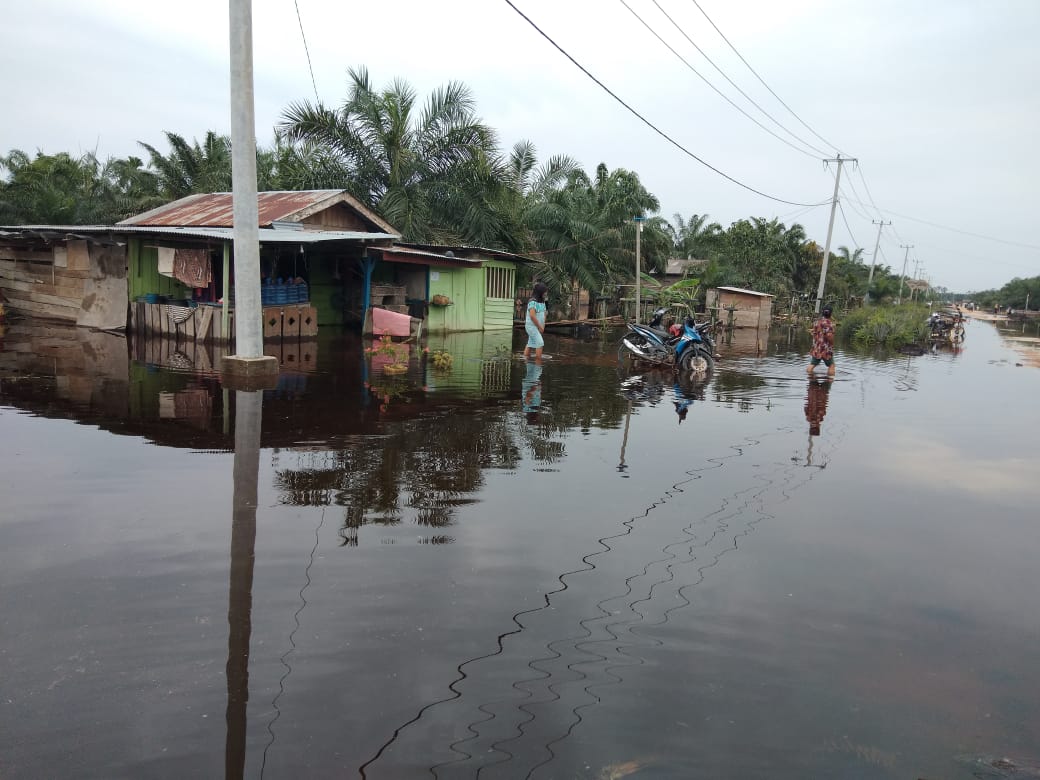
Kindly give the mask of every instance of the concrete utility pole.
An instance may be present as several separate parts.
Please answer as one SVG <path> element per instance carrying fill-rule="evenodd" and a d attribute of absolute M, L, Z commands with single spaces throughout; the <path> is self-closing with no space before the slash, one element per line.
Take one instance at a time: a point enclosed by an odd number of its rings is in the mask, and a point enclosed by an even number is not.
<path fill-rule="evenodd" d="M 825 244 L 823 261 L 815 304 L 815 312 L 818 316 L 820 311 L 824 292 L 829 258 L 829 250 L 831 242 L 835 215 L 838 199 L 838 193 L 842 168 L 842 164 L 846 162 L 857 162 L 857 158 L 842 158 L 839 153 L 836 158 L 824 160 L 825 163 L 833 162 L 837 163 L 838 167 L 832 199 L 832 203 L 828 228 Z"/>
<path fill-rule="evenodd" d="M 876 259 L 880 243 L 881 234 L 883 226 L 887 224 L 892 225 L 891 221 L 887 222 L 881 221 L 872 221 L 872 224 L 878 224 L 878 233 L 875 248 L 872 257 L 872 262 L 868 278 L 867 287 L 865 295 L 865 303 L 869 303 L 872 280 L 876 263 Z"/>
<path fill-rule="evenodd" d="M 902 304 L 902 291 L 907 269 L 909 249 L 914 247 L 914 245 L 899 245 L 906 250 L 902 272 L 899 291 L 899 303 Z"/>
<path fill-rule="evenodd" d="M 259 239 L 252 45 L 251 0 L 229 0 L 230 44 L 230 96 L 233 199 L 235 310 L 235 355 L 224 357 L 223 368 L 230 373 L 247 376 L 278 374 L 278 361 L 273 357 L 264 357 L 263 350 L 262 317 L 260 286 Z"/>
<path fill-rule="evenodd" d="M 635 296 L 636 313 L 635 314 L 635 323 L 639 325 L 641 317 L 641 258 L 640 254 L 641 248 L 641 234 L 643 222 L 645 218 L 642 216 L 638 216 L 634 218 L 636 225 L 635 266 L 636 281 Z"/>

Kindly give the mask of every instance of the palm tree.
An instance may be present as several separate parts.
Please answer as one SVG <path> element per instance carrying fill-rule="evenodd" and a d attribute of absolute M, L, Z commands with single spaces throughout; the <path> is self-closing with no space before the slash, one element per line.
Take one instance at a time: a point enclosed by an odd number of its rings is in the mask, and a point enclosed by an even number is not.
<path fill-rule="evenodd" d="M 150 165 L 155 169 L 161 192 L 168 199 L 178 199 L 194 193 L 231 191 L 231 146 L 229 137 L 208 130 L 201 146 L 197 140 L 190 144 L 180 135 L 168 131 L 163 132 L 172 150 L 166 156 L 147 143 L 138 142 L 150 154 Z"/>
<path fill-rule="evenodd" d="M 864 251 L 864 249 L 857 247 L 852 253 L 847 246 L 839 246 L 837 252 L 837 253 L 844 261 L 854 264 L 861 264 Z"/>
<path fill-rule="evenodd" d="M 421 241 L 453 234 L 464 240 L 496 234 L 494 211 L 488 207 L 485 189 L 497 174 L 494 132 L 476 117 L 472 95 L 466 86 L 454 81 L 432 92 L 420 109 L 416 104 L 416 92 L 401 79 L 381 90 L 373 88 L 366 68 L 351 68 L 348 95 L 339 110 L 306 101 L 289 105 L 279 127 L 289 141 L 308 141 L 317 144 L 337 159 L 347 176 L 341 185 L 388 220 L 409 240 Z"/>
<path fill-rule="evenodd" d="M 719 239 L 723 232 L 721 226 L 715 222 L 707 223 L 709 215 L 693 214 L 687 222 L 680 213 L 675 213 L 673 217 L 673 223 L 666 223 L 666 229 L 672 239 L 674 250 L 679 256 L 689 259 L 707 257 L 708 253 L 716 247 Z"/>
<path fill-rule="evenodd" d="M 550 192 L 530 207 L 528 223 L 545 264 L 539 270 L 540 277 L 555 291 L 569 297 L 582 288 L 595 293 L 614 283 L 632 281 L 634 271 L 635 216 L 643 216 L 660 208 L 657 199 L 643 187 L 636 173 L 622 169 L 610 170 L 601 162 L 593 179 L 579 169 L 570 173 L 564 186 Z M 653 218 L 644 223 L 642 240 L 643 246 L 644 269 L 660 268 L 671 248 L 671 242 L 664 228 L 664 220 Z"/>

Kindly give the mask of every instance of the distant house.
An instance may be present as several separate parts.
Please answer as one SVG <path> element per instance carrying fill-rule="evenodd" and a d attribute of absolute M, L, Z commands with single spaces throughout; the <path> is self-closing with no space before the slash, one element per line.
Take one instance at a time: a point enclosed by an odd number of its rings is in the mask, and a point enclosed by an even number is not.
<path fill-rule="evenodd" d="M 258 196 L 261 284 L 265 340 L 315 336 L 319 325 L 361 325 L 374 305 L 429 320 L 428 327 L 443 331 L 511 328 L 517 266 L 525 258 L 493 250 L 394 243 L 401 237 L 394 228 L 343 190 L 260 192 Z M 129 329 L 135 333 L 183 336 L 194 340 L 226 342 L 234 339 L 233 203 L 230 192 L 191 195 L 110 226 L 0 226 L 0 289 L 8 296 L 10 312 L 104 329 Z"/>
<path fill-rule="evenodd" d="M 669 258 L 666 262 L 665 270 L 659 278 L 662 283 L 667 286 L 688 277 L 697 277 L 706 267 L 709 261 L 705 259 L 687 258 Z"/>
<path fill-rule="evenodd" d="M 707 293 L 707 309 L 715 313 L 715 316 L 725 324 L 738 328 L 768 328 L 771 322 L 773 295 L 756 291 L 733 287 L 720 287 L 710 289 Z"/>

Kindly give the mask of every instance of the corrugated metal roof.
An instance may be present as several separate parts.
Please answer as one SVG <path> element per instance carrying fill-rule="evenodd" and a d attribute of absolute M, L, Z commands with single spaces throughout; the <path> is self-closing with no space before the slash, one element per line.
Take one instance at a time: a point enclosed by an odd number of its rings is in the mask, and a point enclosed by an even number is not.
<path fill-rule="evenodd" d="M 715 288 L 721 291 L 725 291 L 749 295 L 759 297 L 776 297 L 771 294 L 740 288 L 725 286 Z"/>
<path fill-rule="evenodd" d="M 231 241 L 235 238 L 233 228 L 213 227 L 133 226 L 120 224 L 116 226 L 64 226 L 46 225 L 0 226 L 0 236 L 19 237 L 26 234 L 42 235 L 51 234 L 55 237 L 97 235 L 143 235 L 170 236 L 188 238 L 207 238 Z M 269 243 L 309 244 L 336 241 L 391 240 L 397 238 L 396 234 L 347 231 L 316 231 L 284 230 L 267 228 L 258 230 L 260 244 Z"/>
<path fill-rule="evenodd" d="M 233 197 L 231 192 L 194 194 L 121 221 L 120 225 L 233 227 Z M 259 225 L 264 226 L 329 199 L 341 192 L 337 190 L 314 190 L 310 191 L 263 192 L 258 194 Z"/>
<path fill-rule="evenodd" d="M 532 263 L 538 262 L 527 257 L 507 251 L 464 245 L 442 245 L 405 242 L 401 242 L 395 245 L 395 249 L 407 248 L 415 250 L 420 250 L 443 255 L 445 251 L 462 252 L 475 252 L 494 257 L 510 259 L 522 262 Z"/>
<path fill-rule="evenodd" d="M 483 261 L 479 258 L 468 258 L 429 251 L 407 248 L 400 245 L 376 248 L 384 255 L 397 255 L 416 258 L 418 260 L 425 260 L 432 264 L 440 263 L 455 265 L 471 265 L 480 266 Z"/>
<path fill-rule="evenodd" d="M 362 217 L 387 233 L 394 233 L 394 228 L 343 190 L 310 190 L 306 191 L 274 191 L 258 193 L 258 225 L 266 228 L 279 221 L 295 222 L 339 203 L 345 203 Z M 119 222 L 119 226 L 129 225 L 183 227 L 233 227 L 233 195 L 227 192 L 194 194 Z"/>

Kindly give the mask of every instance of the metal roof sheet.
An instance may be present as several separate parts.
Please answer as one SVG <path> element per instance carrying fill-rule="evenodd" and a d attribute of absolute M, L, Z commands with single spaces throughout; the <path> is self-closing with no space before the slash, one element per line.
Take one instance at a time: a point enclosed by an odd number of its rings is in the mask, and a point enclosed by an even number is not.
<path fill-rule="evenodd" d="M 230 241 L 234 240 L 234 229 L 229 227 L 135 226 L 121 224 L 114 226 L 66 226 L 44 225 L 0 226 L 0 237 L 7 236 L 17 237 L 26 233 L 39 234 L 53 233 L 55 237 L 71 235 L 142 235 L 171 236 L 189 238 L 209 238 Z M 397 234 L 348 231 L 338 231 L 288 230 L 266 228 L 258 230 L 260 244 L 268 243 L 309 244 L 336 241 L 394 240 Z"/>
<path fill-rule="evenodd" d="M 722 286 L 715 288 L 719 290 L 738 293 L 759 297 L 776 297 L 771 294 L 741 288 L 726 286 Z"/>
<path fill-rule="evenodd" d="M 343 190 L 308 190 L 304 191 L 271 191 L 258 193 L 258 225 L 264 227 L 280 221 L 296 222 L 308 216 L 340 203 L 345 203 L 362 217 L 389 234 L 394 232 L 394 228 Z M 233 197 L 231 192 L 194 194 L 120 221 L 119 226 L 129 225 L 183 227 L 233 227 Z"/>

